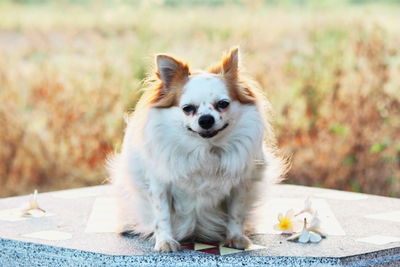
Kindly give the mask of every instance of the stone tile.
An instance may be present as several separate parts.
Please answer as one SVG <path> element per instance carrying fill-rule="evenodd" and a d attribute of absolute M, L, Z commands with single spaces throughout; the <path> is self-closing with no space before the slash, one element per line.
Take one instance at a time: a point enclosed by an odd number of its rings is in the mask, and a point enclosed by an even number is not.
<path fill-rule="evenodd" d="M 364 216 L 367 218 L 381 220 L 391 221 L 400 223 L 400 210 L 396 211 L 388 212 L 375 214 L 369 215 Z"/>
<path fill-rule="evenodd" d="M 47 230 L 49 231 L 43 231 L 26 234 L 22 235 L 25 237 L 36 239 L 53 240 L 51 241 L 64 240 L 71 239 L 73 234 L 64 232 L 52 230 Z"/>
<path fill-rule="evenodd" d="M 115 199 L 111 197 L 99 197 L 95 199 L 85 230 L 86 233 L 102 233 L 109 232 L 116 233 L 118 229 L 117 214 L 117 209 Z"/>
<path fill-rule="evenodd" d="M 362 238 L 356 239 L 357 241 L 364 242 L 377 245 L 383 245 L 395 242 L 400 242 L 400 238 L 398 237 L 389 236 L 381 235 L 372 235 L 374 236 L 370 236 Z"/>

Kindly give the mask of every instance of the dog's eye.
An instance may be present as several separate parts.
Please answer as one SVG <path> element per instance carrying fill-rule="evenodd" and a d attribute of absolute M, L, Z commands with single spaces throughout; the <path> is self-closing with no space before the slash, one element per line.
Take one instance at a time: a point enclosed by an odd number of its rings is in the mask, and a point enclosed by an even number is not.
<path fill-rule="evenodd" d="M 193 105 L 186 105 L 182 108 L 185 113 L 195 113 L 196 109 L 197 108 Z"/>
<path fill-rule="evenodd" d="M 228 107 L 230 103 L 228 101 L 224 100 L 219 100 L 221 101 L 218 101 L 216 106 L 217 106 L 218 109 L 224 109 Z"/>

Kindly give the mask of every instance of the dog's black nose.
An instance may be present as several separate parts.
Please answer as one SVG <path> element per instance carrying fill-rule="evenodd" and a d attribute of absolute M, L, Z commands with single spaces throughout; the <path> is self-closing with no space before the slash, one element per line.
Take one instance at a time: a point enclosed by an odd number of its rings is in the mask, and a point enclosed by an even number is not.
<path fill-rule="evenodd" d="M 214 117 L 211 115 L 203 115 L 199 118 L 198 122 L 201 128 L 206 129 L 206 130 L 211 128 L 213 125 L 215 121 Z"/>

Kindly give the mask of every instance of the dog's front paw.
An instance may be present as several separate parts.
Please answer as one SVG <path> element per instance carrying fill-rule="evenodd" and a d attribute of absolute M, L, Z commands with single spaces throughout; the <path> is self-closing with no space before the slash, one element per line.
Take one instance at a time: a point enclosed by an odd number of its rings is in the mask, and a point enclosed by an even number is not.
<path fill-rule="evenodd" d="M 224 245 L 232 248 L 241 249 L 245 249 L 249 247 L 252 243 L 250 239 L 245 235 L 241 235 L 243 236 L 237 236 L 225 239 Z"/>
<path fill-rule="evenodd" d="M 179 242 L 173 239 L 169 239 L 171 240 L 157 240 L 155 245 L 154 249 L 159 252 L 175 252 L 179 250 L 180 250 L 180 246 Z"/>

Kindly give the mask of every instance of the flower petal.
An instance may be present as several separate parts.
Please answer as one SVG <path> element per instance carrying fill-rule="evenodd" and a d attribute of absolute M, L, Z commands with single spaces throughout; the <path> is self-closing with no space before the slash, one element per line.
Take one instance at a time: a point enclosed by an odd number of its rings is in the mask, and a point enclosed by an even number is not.
<path fill-rule="evenodd" d="M 294 234 L 288 238 L 286 239 L 289 241 L 295 241 L 300 237 L 301 233 L 298 233 Z"/>
<path fill-rule="evenodd" d="M 305 201 L 304 206 L 305 204 L 304 209 L 305 210 L 311 210 L 312 203 L 310 197 L 311 196 L 308 196 Z"/>
<path fill-rule="evenodd" d="M 293 225 L 292 227 L 294 232 L 301 232 L 301 231 L 303 228 L 303 221 L 298 219 L 296 219 L 293 221 Z"/>
<path fill-rule="evenodd" d="M 291 209 L 287 211 L 285 215 L 285 217 L 290 217 L 288 218 L 294 217 L 294 211 L 295 210 Z"/>
<path fill-rule="evenodd" d="M 324 238 L 328 235 L 327 234 L 323 232 L 320 228 L 310 228 L 307 230 L 314 232 L 318 234 L 323 238 Z"/>
<path fill-rule="evenodd" d="M 30 209 L 25 211 L 22 215 L 24 217 L 41 217 L 45 216 L 45 211 L 39 208 L 35 209 Z"/>
<path fill-rule="evenodd" d="M 304 229 L 301 233 L 301 234 L 298 241 L 302 243 L 307 243 L 310 239 L 310 235 L 309 231 L 305 230 Z"/>
<path fill-rule="evenodd" d="M 309 226 L 308 228 L 310 229 L 311 228 L 319 228 L 321 223 L 320 218 L 319 220 L 318 213 L 316 212 L 314 213 Z"/>
<path fill-rule="evenodd" d="M 316 243 L 320 242 L 322 238 L 321 237 L 320 235 L 314 232 L 310 231 L 309 234 L 309 240 L 314 243 Z"/>

